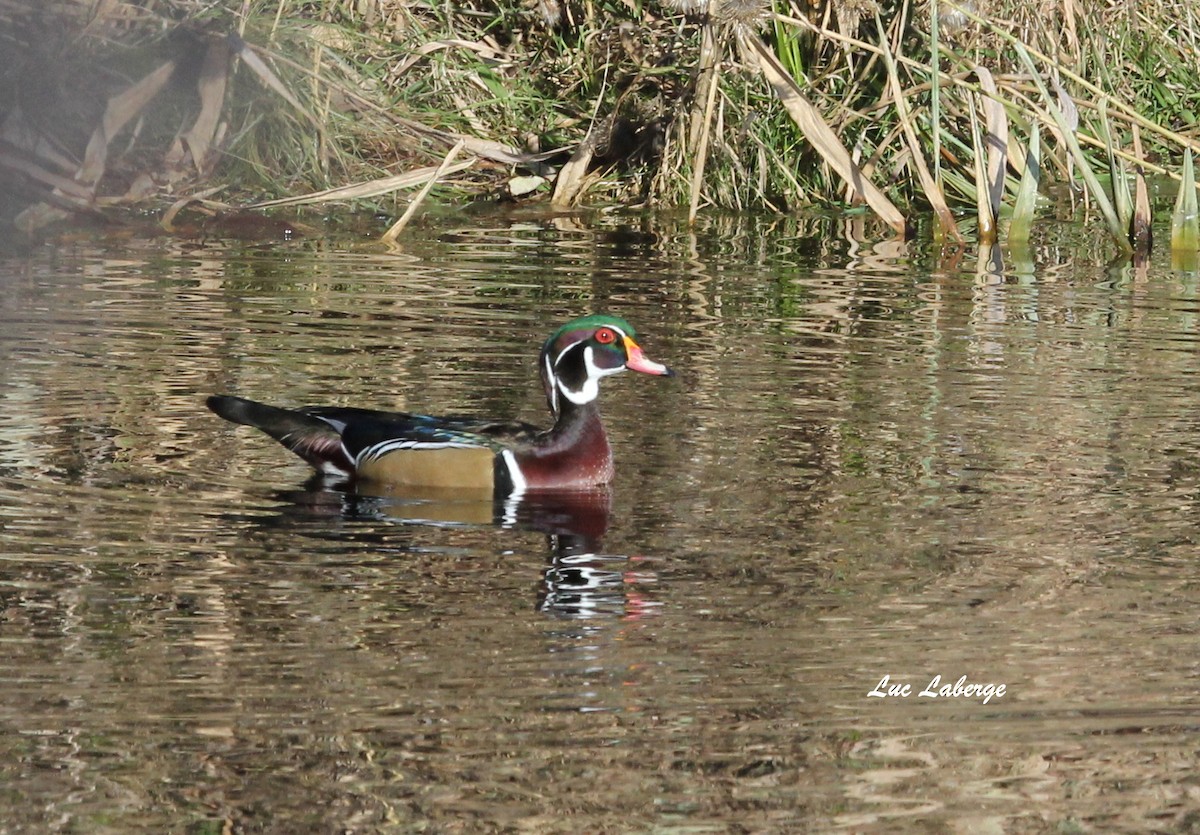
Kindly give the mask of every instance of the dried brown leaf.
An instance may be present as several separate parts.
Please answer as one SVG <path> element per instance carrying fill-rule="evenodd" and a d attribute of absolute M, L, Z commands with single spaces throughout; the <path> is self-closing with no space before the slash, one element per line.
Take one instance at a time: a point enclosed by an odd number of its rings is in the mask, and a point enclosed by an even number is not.
<path fill-rule="evenodd" d="M 697 106 L 693 111 L 694 144 L 692 148 L 692 173 L 689 192 L 689 209 L 688 218 L 689 224 L 694 223 L 698 212 L 706 166 L 716 95 L 720 85 L 720 61 L 714 61 L 712 72 L 707 75 L 707 86 L 702 105 L 697 100 Z"/>
<path fill-rule="evenodd" d="M 558 172 L 551 200 L 552 208 L 565 209 L 575 206 L 590 180 L 588 172 L 602 135 L 608 132 L 610 125 L 607 119 L 594 125 L 567 162 Z"/>
<path fill-rule="evenodd" d="M 747 47 L 746 54 L 752 57 L 788 112 L 814 148 L 834 171 L 865 200 L 875 213 L 897 232 L 903 234 L 907 227 L 905 217 L 878 188 L 864 176 L 858 166 L 854 164 L 848 151 L 812 104 L 805 98 L 796 82 L 758 36 L 743 32 L 739 33 Z"/>
<path fill-rule="evenodd" d="M 978 64 L 973 68 L 984 92 L 983 105 L 987 130 L 983 140 L 987 155 L 986 185 L 988 202 L 993 220 L 998 218 L 1003 197 L 1007 164 L 1008 140 L 1008 124 L 1006 112 L 999 99 L 997 87 L 991 72 L 984 66 Z"/>
<path fill-rule="evenodd" d="M 237 54 L 251 71 L 269 88 L 275 92 L 286 101 L 309 122 L 317 124 L 316 118 L 303 106 L 257 53 L 255 48 L 239 37 L 230 36 L 229 43 L 231 50 Z"/>
<path fill-rule="evenodd" d="M 985 160 L 987 156 L 984 145 L 983 132 L 980 126 L 978 112 L 973 99 L 968 99 L 972 139 L 973 155 L 973 164 L 975 176 L 975 191 L 977 214 L 977 231 L 978 239 L 981 244 L 990 244 L 995 242 L 998 236 L 997 221 L 997 213 L 993 208 L 989 199 Z"/>
<path fill-rule="evenodd" d="M 44 168 L 26 155 L 10 150 L 5 143 L 0 143 L 0 166 L 16 171 L 34 180 L 50 186 L 65 197 L 85 204 L 92 194 L 90 188 L 71 179 Z"/>
<path fill-rule="evenodd" d="M 86 150 L 83 162 L 75 176 L 77 181 L 94 187 L 105 171 L 110 140 L 152 100 L 169 80 L 175 68 L 175 60 L 164 63 L 127 89 L 109 99 L 101 123 L 93 132 Z"/>
<path fill-rule="evenodd" d="M 940 187 L 930 172 L 921 150 L 919 140 L 907 106 L 907 100 L 900 82 L 894 58 L 886 36 L 880 38 L 880 44 L 898 117 L 903 128 L 913 163 L 926 196 L 938 217 L 941 230 L 957 241 L 962 241 L 962 237 Z M 878 30 L 884 31 L 881 22 Z"/>
<path fill-rule="evenodd" d="M 407 172 L 362 183 L 347 185 L 308 194 L 262 202 L 245 207 L 247 209 L 257 209 L 273 207 L 307 205 L 370 198 L 402 189 L 415 187 L 425 183 L 434 177 L 458 172 L 473 166 L 476 160 L 472 159 L 455 163 L 443 170 L 441 166 L 429 166 Z"/>
<path fill-rule="evenodd" d="M 169 233 L 175 231 L 173 223 L 174 219 L 182 209 L 193 203 L 204 202 L 212 195 L 224 189 L 224 185 L 218 185 L 184 197 L 176 201 L 169 207 L 160 220 L 160 226 Z"/>
<path fill-rule="evenodd" d="M 208 158 L 215 136 L 223 107 L 229 64 L 229 51 L 225 42 L 213 41 L 207 50 L 198 83 L 198 88 L 201 104 L 200 112 L 192 126 L 183 136 L 197 172 L 202 175 L 209 169 Z"/>
<path fill-rule="evenodd" d="M 483 59 L 494 61 L 508 57 L 498 52 L 494 44 L 490 44 L 484 41 L 472 41 L 456 38 L 448 38 L 425 43 L 413 50 L 406 59 L 399 64 L 389 75 L 393 78 L 397 78 L 405 73 L 425 57 L 435 52 L 445 49 L 457 48 L 476 53 Z"/>
<path fill-rule="evenodd" d="M 1135 167 L 1135 188 L 1134 211 L 1131 225 L 1130 236 L 1136 252 L 1149 252 L 1152 242 L 1152 217 L 1147 185 L 1142 164 L 1145 158 L 1141 140 L 1140 129 L 1136 123 L 1133 126 L 1133 137 L 1134 153 L 1139 163 Z"/>
<path fill-rule="evenodd" d="M 465 143 L 460 141 L 447 154 L 432 176 L 428 178 L 424 185 L 410 203 L 403 214 L 384 234 L 381 238 L 384 243 L 392 244 L 407 225 L 435 183 L 446 174 L 453 160 L 463 148 Z"/>

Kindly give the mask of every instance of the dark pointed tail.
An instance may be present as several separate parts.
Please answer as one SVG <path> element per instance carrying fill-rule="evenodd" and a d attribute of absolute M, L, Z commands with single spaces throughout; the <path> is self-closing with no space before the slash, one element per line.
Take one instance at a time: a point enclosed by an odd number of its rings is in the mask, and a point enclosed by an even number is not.
<path fill-rule="evenodd" d="M 303 411 L 280 408 L 237 397 L 225 395 L 214 395 L 207 398 L 206 404 L 211 411 L 230 422 L 254 427 L 266 433 L 324 473 L 352 476 L 354 468 L 342 444 L 340 433 L 328 423 Z"/>

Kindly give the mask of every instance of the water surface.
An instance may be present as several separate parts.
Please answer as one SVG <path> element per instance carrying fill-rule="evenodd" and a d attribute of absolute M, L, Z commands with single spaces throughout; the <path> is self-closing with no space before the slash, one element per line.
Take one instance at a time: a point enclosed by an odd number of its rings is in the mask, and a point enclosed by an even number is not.
<path fill-rule="evenodd" d="M 913 243 L 856 240 L 839 219 L 708 219 L 693 233 L 675 220 L 604 216 L 572 220 L 479 215 L 421 229 L 396 253 L 342 235 L 272 244 L 146 239 L 49 245 L 0 262 L 0 799 L 4 831 L 802 831 L 1096 831 L 1187 828 L 1199 818 L 1196 509 L 1200 495 L 1198 280 L 1157 259 L 1145 268 L 1114 267 L 1077 227 L 1047 225 L 1029 261 L 1004 263 Z M 546 421 L 535 359 L 543 338 L 562 321 L 598 309 L 632 320 L 648 354 L 681 372 L 673 380 L 627 375 L 604 381 L 603 403 L 619 473 L 611 492 L 573 508 L 526 506 L 497 523 L 490 507 L 348 496 L 312 488 L 305 465 L 261 434 L 221 422 L 202 407 L 205 394 L 225 391 L 284 405 L 333 404 Z M 1005 686 L 1003 696 L 921 697 L 934 678 Z M 909 696 L 870 697 L 885 675 Z"/>

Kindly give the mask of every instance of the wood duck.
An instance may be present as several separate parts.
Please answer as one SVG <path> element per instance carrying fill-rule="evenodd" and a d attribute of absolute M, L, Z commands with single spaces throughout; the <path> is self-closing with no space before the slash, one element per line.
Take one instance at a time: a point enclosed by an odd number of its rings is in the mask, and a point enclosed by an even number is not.
<path fill-rule="evenodd" d="M 539 364 L 546 397 L 556 422 L 546 431 L 522 422 L 499 422 L 460 416 L 434 417 L 407 413 L 338 407 L 279 408 L 232 396 L 216 395 L 207 398 L 207 406 L 221 418 L 261 429 L 333 480 L 438 490 L 486 492 L 497 498 L 532 491 L 579 490 L 609 483 L 614 475 L 612 456 L 597 404 L 600 379 L 627 370 L 660 376 L 672 376 L 671 369 L 647 358 L 634 339 L 634 329 L 619 317 L 597 314 L 576 319 L 557 329 L 543 345 Z"/>

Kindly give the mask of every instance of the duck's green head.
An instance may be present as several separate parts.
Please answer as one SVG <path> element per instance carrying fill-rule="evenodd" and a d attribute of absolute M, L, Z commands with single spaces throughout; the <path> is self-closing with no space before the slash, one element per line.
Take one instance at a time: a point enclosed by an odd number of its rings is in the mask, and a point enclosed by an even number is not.
<path fill-rule="evenodd" d="M 621 372 L 627 369 L 658 376 L 671 376 L 673 372 L 667 366 L 649 360 L 634 339 L 635 330 L 622 318 L 606 314 L 592 314 L 574 320 L 562 326 L 549 337 L 542 348 L 540 366 L 547 397 L 551 409 L 556 415 L 561 409 L 561 396 L 578 406 L 592 401 L 598 396 L 600 378 Z"/>

